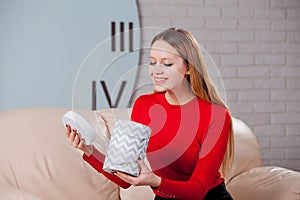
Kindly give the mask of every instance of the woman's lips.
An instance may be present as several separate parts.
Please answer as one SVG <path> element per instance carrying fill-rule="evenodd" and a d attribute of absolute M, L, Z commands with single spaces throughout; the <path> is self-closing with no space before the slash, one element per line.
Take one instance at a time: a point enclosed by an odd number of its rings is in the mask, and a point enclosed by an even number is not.
<path fill-rule="evenodd" d="M 167 78 L 163 77 L 154 77 L 154 80 L 155 84 L 164 84 L 166 82 Z"/>

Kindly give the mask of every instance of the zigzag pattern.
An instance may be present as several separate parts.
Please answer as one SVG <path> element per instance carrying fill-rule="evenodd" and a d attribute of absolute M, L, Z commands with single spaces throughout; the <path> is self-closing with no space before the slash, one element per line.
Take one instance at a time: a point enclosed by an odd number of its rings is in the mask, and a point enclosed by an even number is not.
<path fill-rule="evenodd" d="M 115 170 L 121 171 L 134 176 L 138 176 L 140 171 L 139 167 L 136 161 L 138 157 L 144 159 L 146 152 L 151 131 L 150 128 L 141 124 L 127 120 L 121 120 L 116 123 L 112 133 L 110 141 L 107 148 L 107 152 L 103 168 L 106 171 L 111 172 Z"/>

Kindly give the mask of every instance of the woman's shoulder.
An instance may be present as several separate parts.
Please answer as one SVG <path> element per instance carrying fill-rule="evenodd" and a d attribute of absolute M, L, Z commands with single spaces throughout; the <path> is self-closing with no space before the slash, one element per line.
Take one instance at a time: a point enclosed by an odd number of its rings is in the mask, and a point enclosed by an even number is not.
<path fill-rule="evenodd" d="M 155 93 L 151 93 L 153 94 L 144 94 L 138 97 L 135 101 L 133 106 L 131 118 L 132 120 L 146 125 L 147 124 L 149 123 L 148 120 L 149 122 L 148 115 L 149 117 L 148 113 L 151 107 L 155 104 L 157 104 L 159 98 L 159 94 Z"/>
<path fill-rule="evenodd" d="M 225 106 L 217 104 L 210 102 L 208 102 L 200 98 L 198 98 L 198 102 L 199 102 L 200 109 L 205 110 L 206 110 L 211 113 L 217 112 L 218 113 L 222 113 L 228 115 L 228 114 L 230 115 L 228 110 Z"/>

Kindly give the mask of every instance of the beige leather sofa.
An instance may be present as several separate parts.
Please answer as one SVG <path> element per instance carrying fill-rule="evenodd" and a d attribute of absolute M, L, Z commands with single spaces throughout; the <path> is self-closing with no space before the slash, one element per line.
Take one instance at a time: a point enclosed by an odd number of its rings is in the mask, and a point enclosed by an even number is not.
<path fill-rule="evenodd" d="M 63 108 L 30 108 L 0 112 L 0 142 L 0 200 L 80 200 L 84 199 L 91 200 L 115 200 L 119 199 L 138 200 L 153 200 L 153 195 L 149 187 L 131 187 L 126 190 L 119 188 L 104 177 L 82 160 L 81 153 L 70 146 L 66 138 L 61 120 L 62 115 L 69 109 Z M 234 119 L 235 141 L 235 162 L 226 181 L 227 186 L 235 200 L 261 200 L 265 199 L 280 200 L 300 199 L 300 173 L 290 170 L 274 166 L 261 167 L 261 156 L 258 144 L 254 135 L 251 131 L 242 121 Z M 97 138 L 96 145 L 103 143 L 107 131 L 111 130 L 115 120 L 130 117 L 130 110 L 120 109 L 119 110 L 79 111 L 85 116 L 93 116 L 100 130 L 100 134 Z"/>

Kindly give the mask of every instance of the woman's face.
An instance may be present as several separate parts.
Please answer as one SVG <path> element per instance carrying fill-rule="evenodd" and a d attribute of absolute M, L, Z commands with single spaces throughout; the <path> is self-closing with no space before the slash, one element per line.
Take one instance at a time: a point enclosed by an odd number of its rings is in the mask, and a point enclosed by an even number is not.
<path fill-rule="evenodd" d="M 185 77 L 189 72 L 186 65 L 183 60 L 179 55 L 176 49 L 163 40 L 159 40 L 154 42 L 151 48 L 150 54 L 149 59 L 150 57 L 149 74 L 152 79 L 154 83 L 154 89 L 159 92 L 170 91 L 174 93 L 183 89 L 187 89 L 188 84 Z"/>

